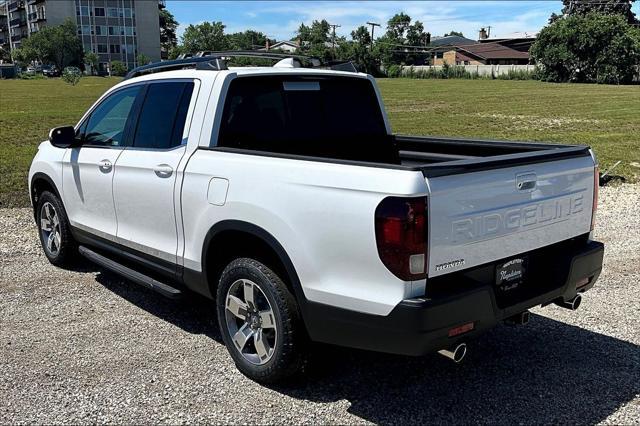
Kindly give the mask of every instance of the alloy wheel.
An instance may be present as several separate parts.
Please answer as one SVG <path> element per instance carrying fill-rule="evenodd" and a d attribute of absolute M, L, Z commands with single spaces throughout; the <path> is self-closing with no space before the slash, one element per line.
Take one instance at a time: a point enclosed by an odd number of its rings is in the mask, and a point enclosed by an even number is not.
<path fill-rule="evenodd" d="M 226 326 L 234 346 L 244 359 L 255 365 L 262 365 L 266 363 L 272 358 L 276 345 L 278 332 L 272 307 L 268 299 L 259 287 L 252 281 L 245 279 L 239 279 L 232 284 L 228 290 L 225 302 L 225 312 Z"/>
<path fill-rule="evenodd" d="M 50 255 L 55 257 L 59 254 L 61 247 L 61 234 L 59 216 L 54 206 L 49 202 L 45 202 L 41 208 L 40 221 L 40 228 L 44 244 L 46 249 Z"/>

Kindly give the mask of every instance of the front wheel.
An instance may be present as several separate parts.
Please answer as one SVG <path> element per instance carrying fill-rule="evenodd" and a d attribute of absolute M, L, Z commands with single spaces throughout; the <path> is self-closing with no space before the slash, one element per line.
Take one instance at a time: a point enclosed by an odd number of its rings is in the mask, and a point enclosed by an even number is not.
<path fill-rule="evenodd" d="M 57 266 L 68 266 L 71 262 L 76 249 L 76 244 L 72 236 L 67 216 L 61 201 L 56 195 L 48 191 L 44 191 L 38 198 L 36 209 L 37 224 L 41 242 L 45 255 L 50 262 Z"/>
<path fill-rule="evenodd" d="M 247 258 L 240 258 L 231 262 L 223 271 L 217 291 L 217 310 L 219 325 L 224 342 L 238 369 L 248 377 L 259 382 L 272 383 L 289 377 L 301 371 L 305 357 L 305 338 L 303 326 L 295 299 L 284 283 L 273 271 L 263 264 L 255 260 Z"/>

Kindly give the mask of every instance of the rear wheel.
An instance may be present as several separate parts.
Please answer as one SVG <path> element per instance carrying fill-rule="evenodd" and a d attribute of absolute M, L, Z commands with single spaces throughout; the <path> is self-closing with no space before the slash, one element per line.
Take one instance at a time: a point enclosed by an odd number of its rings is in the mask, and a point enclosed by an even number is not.
<path fill-rule="evenodd" d="M 38 198 L 36 209 L 37 222 L 41 242 L 45 255 L 50 262 L 57 266 L 66 266 L 70 264 L 76 249 L 76 244 L 72 236 L 67 216 L 61 201 L 56 195 L 48 191 L 44 191 Z"/>
<path fill-rule="evenodd" d="M 294 297 L 284 283 L 270 268 L 255 260 L 247 258 L 233 260 L 223 271 L 217 291 L 217 310 L 219 324 L 224 342 L 238 369 L 251 379 L 265 383 L 278 381 L 294 375 L 302 369 L 306 347 L 303 326 Z"/>

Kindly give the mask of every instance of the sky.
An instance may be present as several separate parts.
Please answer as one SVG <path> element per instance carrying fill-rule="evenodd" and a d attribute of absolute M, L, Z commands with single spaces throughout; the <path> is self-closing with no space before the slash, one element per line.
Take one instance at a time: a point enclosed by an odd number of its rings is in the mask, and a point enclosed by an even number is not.
<path fill-rule="evenodd" d="M 491 26 L 491 37 L 517 32 L 536 32 L 544 26 L 552 12 L 558 13 L 562 7 L 562 2 L 558 0 L 534 1 L 457 1 L 453 0 L 447 1 L 206 1 L 168 0 L 167 7 L 180 23 L 178 30 L 179 37 L 189 24 L 196 24 L 206 21 L 221 21 L 226 25 L 225 32 L 230 33 L 251 29 L 260 31 L 279 41 L 293 38 L 296 30 L 302 22 L 308 25 L 314 20 L 326 19 L 331 24 L 342 25 L 335 30 L 337 34 L 349 37 L 352 30 L 371 21 L 383 24 L 382 31 L 377 27 L 378 34 L 382 34 L 387 20 L 397 12 L 405 12 L 414 20 L 420 20 L 433 36 L 440 36 L 452 30 L 463 32 L 466 37 L 477 39 L 479 28 Z M 639 6 L 637 2 L 633 10 L 640 15 Z"/>

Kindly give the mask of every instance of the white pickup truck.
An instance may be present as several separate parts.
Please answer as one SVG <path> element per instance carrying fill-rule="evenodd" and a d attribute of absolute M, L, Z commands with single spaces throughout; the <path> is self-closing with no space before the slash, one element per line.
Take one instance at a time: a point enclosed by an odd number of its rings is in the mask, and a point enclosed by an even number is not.
<path fill-rule="evenodd" d="M 75 126 L 55 128 L 40 146 L 29 172 L 29 189 L 44 252 L 53 265 L 65 265 L 79 255 L 171 298 L 194 291 L 215 301 L 222 338 L 240 371 L 257 381 L 274 382 L 301 370 L 311 341 L 418 356 L 435 350 L 459 362 L 464 357 L 467 341 L 500 322 L 526 323 L 530 307 L 554 303 L 574 310 L 601 273 L 604 247 L 591 238 L 597 201 L 598 167 L 589 147 L 393 135 L 374 78 L 360 73 L 303 67 L 299 59 L 284 59 L 272 67 L 226 67 L 223 55 L 212 55 L 144 66 L 102 95 Z"/>

